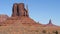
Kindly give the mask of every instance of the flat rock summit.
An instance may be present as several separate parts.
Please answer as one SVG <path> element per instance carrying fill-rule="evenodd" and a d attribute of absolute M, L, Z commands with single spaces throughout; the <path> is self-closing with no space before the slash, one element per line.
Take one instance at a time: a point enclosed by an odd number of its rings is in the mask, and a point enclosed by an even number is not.
<path fill-rule="evenodd" d="M 35 21 L 31 18 L 29 17 L 29 13 L 27 7 L 26 9 L 24 3 L 14 3 L 13 6 L 12 10 L 12 14 L 11 17 L 7 16 L 8 15 L 2 14 L 0 16 L 0 34 L 60 34 L 60 26 L 59 26 L 52 24 L 52 23 L 51 19 L 50 19 L 48 24 L 41 24 Z"/>

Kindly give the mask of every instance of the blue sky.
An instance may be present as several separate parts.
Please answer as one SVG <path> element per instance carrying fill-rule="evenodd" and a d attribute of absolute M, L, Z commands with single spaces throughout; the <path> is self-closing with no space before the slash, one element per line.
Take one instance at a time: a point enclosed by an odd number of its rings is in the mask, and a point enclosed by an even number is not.
<path fill-rule="evenodd" d="M 8 16 L 11 16 L 12 13 L 12 7 L 14 3 L 21 3 L 21 2 L 24 2 L 25 4 L 28 4 L 28 8 L 29 8 L 29 14 L 31 18 L 35 20 L 36 22 L 40 22 L 41 24 L 47 24 L 51 18 L 53 24 L 60 26 L 60 0 L 27 0 L 27 1 L 24 0 L 0 0 L 0 14 L 7 14 Z M 27 2 L 27 1 L 29 1 Z"/>

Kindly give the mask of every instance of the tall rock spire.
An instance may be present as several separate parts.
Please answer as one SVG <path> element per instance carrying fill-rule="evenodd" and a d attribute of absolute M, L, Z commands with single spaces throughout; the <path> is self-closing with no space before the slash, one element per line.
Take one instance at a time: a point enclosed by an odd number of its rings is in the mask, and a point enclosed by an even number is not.
<path fill-rule="evenodd" d="M 15 3 L 14 5 L 13 3 L 12 14 L 13 17 L 17 16 L 17 3 Z"/>
<path fill-rule="evenodd" d="M 54 26 L 52 23 L 51 19 L 50 19 L 48 24 L 46 25 L 49 26 Z"/>
<path fill-rule="evenodd" d="M 49 24 L 52 24 L 51 18 L 49 21 Z"/>
<path fill-rule="evenodd" d="M 45 26 L 55 26 L 55 27 L 57 26 L 53 24 L 51 20 L 52 19 L 50 19 L 48 24 L 44 25 Z"/>

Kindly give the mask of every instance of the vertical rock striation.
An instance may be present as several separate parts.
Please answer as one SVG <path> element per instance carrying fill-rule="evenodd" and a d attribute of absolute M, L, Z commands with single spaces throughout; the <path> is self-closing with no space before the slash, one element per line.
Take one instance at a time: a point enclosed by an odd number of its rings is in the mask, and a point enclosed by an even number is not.
<path fill-rule="evenodd" d="M 22 16 L 27 16 L 28 18 L 28 10 L 25 9 L 24 3 L 18 3 L 20 4 L 15 3 L 13 6 L 12 13 L 12 17 L 14 17 L 19 16 L 17 17 Z"/>
<path fill-rule="evenodd" d="M 13 6 L 12 12 L 12 16 L 15 17 L 17 16 L 17 4 L 16 2 Z"/>

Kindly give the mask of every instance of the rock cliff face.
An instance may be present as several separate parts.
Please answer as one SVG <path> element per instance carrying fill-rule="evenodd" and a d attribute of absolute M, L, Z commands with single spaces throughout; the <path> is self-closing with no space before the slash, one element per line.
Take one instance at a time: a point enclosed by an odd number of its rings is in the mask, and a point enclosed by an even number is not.
<path fill-rule="evenodd" d="M 20 4 L 15 3 L 13 6 L 13 11 L 12 9 L 13 13 L 12 11 L 12 17 L 21 16 L 27 16 L 28 18 L 28 11 L 25 9 L 24 4 L 25 3 L 18 3 Z"/>
<path fill-rule="evenodd" d="M 60 26 L 55 26 L 57 25 L 52 24 L 51 19 L 48 24 L 44 25 L 34 21 L 34 20 L 29 17 L 28 10 L 27 11 L 24 5 L 24 3 L 16 3 L 14 4 L 13 5 L 12 11 L 12 15 L 13 16 L 9 17 L 6 15 L 0 15 L 0 34 L 60 34 Z"/>

